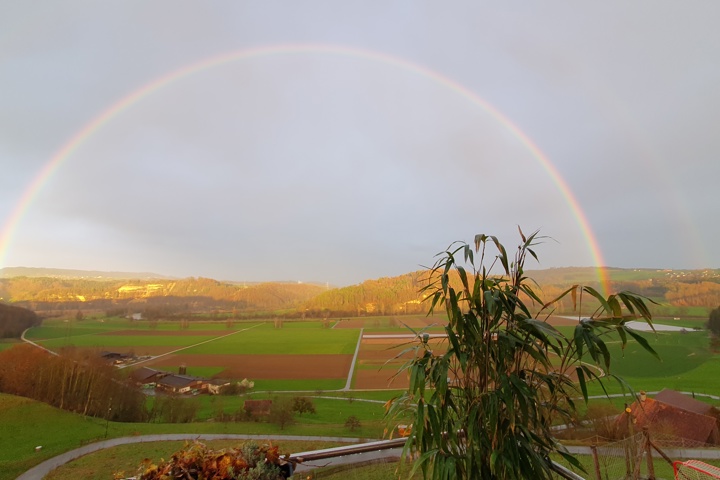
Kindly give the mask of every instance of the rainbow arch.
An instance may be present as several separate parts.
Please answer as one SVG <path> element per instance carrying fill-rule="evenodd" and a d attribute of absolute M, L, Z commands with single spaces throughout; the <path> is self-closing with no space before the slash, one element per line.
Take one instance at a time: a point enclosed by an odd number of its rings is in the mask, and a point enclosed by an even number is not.
<path fill-rule="evenodd" d="M 96 132 L 132 106 L 150 95 L 175 82 L 199 72 L 233 62 L 268 56 L 314 54 L 348 56 L 388 65 L 416 74 L 445 87 L 463 97 L 489 114 L 521 143 L 541 165 L 560 192 L 571 211 L 587 243 L 589 251 L 597 268 L 597 279 L 606 294 L 609 290 L 609 282 L 600 248 L 588 221 L 577 200 L 568 185 L 550 160 L 524 132 L 506 116 L 487 101 L 465 86 L 435 71 L 402 58 L 379 52 L 354 47 L 320 44 L 291 44 L 255 47 L 216 55 L 185 66 L 157 78 L 124 96 L 86 124 L 58 150 L 40 170 L 24 191 L 14 209 L 6 220 L 0 233 L 0 267 L 4 266 L 5 260 L 14 234 L 36 195 L 68 158 Z"/>

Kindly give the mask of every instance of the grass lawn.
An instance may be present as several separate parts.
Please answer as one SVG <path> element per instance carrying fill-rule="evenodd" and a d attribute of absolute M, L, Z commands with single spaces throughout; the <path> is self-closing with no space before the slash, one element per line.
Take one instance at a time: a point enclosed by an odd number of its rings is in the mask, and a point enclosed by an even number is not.
<path fill-rule="evenodd" d="M 160 433 L 234 433 L 268 435 L 284 434 L 289 435 L 334 436 L 374 439 L 381 438 L 385 424 L 380 413 L 383 405 L 343 400 L 316 400 L 317 415 L 295 416 L 296 423 L 281 430 L 274 424 L 259 422 L 222 423 L 205 421 L 189 424 L 132 423 L 106 422 L 101 419 L 87 417 L 63 411 L 29 399 L 0 393 L 0 480 L 13 479 L 31 467 L 49 458 L 87 443 L 104 439 L 107 425 L 107 438 Z M 361 420 L 361 427 L 352 432 L 344 425 L 347 416 L 354 414 Z M 34 451 L 37 445 L 43 445 L 41 452 Z"/>

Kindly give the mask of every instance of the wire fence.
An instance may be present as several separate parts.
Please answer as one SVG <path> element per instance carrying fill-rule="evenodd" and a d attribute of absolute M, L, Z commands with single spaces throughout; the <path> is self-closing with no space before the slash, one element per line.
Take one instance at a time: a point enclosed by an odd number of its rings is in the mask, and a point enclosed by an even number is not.
<path fill-rule="evenodd" d="M 586 470 L 580 474 L 589 480 L 602 480 L 679 479 L 683 480 L 687 477 L 676 476 L 673 465 L 687 459 L 700 458 L 708 462 L 720 464 L 720 453 L 717 446 L 667 434 L 655 433 L 651 435 L 648 429 L 621 440 L 609 441 L 601 437 L 594 437 L 584 440 L 585 445 L 590 444 L 590 447 L 570 447 Z M 715 478 L 702 476 L 697 478 Z M 696 478 L 691 476 L 686 478 Z"/>

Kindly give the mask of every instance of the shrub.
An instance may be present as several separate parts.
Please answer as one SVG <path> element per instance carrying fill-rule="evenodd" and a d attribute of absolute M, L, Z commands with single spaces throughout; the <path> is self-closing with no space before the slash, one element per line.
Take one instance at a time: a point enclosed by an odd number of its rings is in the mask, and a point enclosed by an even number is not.
<path fill-rule="evenodd" d="M 251 441 L 240 447 L 215 451 L 208 448 L 202 443 L 196 442 L 175 453 L 169 461 L 156 464 L 147 463 L 141 467 L 137 478 L 141 480 L 158 480 L 170 478 L 200 479 L 205 478 L 214 478 L 248 480 L 278 480 L 287 478 L 289 471 L 281 458 L 277 447 L 267 446 L 259 446 Z"/>
<path fill-rule="evenodd" d="M 353 431 L 361 426 L 360 420 L 355 416 L 353 415 L 346 419 L 345 426 L 346 427 Z"/>

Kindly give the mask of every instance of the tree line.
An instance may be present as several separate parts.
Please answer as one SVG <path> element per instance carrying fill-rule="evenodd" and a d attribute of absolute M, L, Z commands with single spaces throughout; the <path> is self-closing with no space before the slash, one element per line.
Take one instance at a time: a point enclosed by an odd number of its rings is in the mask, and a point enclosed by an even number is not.
<path fill-rule="evenodd" d="M 7 305 L 0 303 L 0 338 L 19 338 L 24 330 L 33 326 L 39 325 L 42 321 L 35 312 L 21 307 Z"/>
<path fill-rule="evenodd" d="M 71 412 L 118 421 L 138 422 L 147 420 L 148 415 L 145 405 L 145 396 L 123 378 L 118 370 L 104 361 L 100 356 L 89 351 L 70 348 L 63 348 L 57 356 L 32 346 L 23 344 L 0 352 L 0 392 L 28 397 Z"/>

